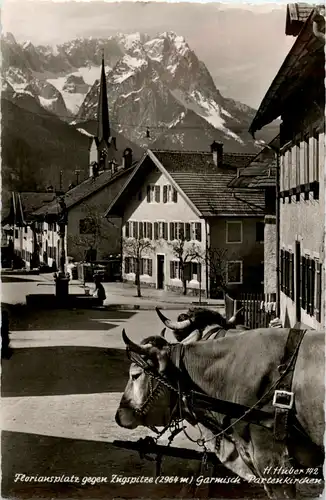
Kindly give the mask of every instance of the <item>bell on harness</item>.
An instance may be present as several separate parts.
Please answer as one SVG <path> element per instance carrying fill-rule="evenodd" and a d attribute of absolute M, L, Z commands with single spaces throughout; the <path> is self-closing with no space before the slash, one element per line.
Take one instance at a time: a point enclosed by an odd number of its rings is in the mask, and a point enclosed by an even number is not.
<path fill-rule="evenodd" d="M 273 402 L 273 406 L 277 408 L 285 409 L 289 410 L 293 408 L 294 400 L 294 394 L 295 393 L 284 390 L 276 390 L 274 393 Z"/>

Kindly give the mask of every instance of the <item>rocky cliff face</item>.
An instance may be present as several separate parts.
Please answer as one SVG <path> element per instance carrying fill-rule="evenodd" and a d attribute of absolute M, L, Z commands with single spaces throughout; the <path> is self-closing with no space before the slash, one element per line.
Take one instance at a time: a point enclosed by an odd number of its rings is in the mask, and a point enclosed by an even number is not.
<path fill-rule="evenodd" d="M 11 34 L 2 37 L 3 68 L 4 85 L 15 103 L 18 98 L 22 104 L 21 94 L 26 93 L 33 96 L 44 109 L 55 114 L 60 118 L 78 125 L 82 122 L 96 119 L 101 57 L 104 50 L 108 85 L 111 126 L 132 141 L 142 146 L 189 149 L 207 149 L 212 139 L 223 140 L 226 151 L 255 151 L 257 147 L 247 132 L 254 113 L 253 109 L 241 103 L 223 97 L 215 85 L 209 72 L 183 37 L 173 32 L 164 32 L 154 38 L 138 33 L 98 39 L 93 38 L 85 39 L 79 38 L 55 47 L 35 46 L 29 42 L 19 45 Z"/>

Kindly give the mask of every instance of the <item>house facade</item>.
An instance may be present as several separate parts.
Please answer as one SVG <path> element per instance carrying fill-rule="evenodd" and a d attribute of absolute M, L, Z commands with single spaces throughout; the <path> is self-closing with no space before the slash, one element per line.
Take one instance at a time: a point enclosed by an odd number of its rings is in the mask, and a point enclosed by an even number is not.
<path fill-rule="evenodd" d="M 263 228 L 261 228 L 264 245 L 264 294 L 266 303 L 276 303 L 277 278 L 277 242 L 276 219 L 276 152 L 279 148 L 279 135 L 263 148 L 246 168 L 238 169 L 236 177 L 230 182 L 229 186 L 241 190 L 247 191 L 260 189 L 265 195 L 265 208 L 266 214 L 264 218 L 264 223 Z"/>
<path fill-rule="evenodd" d="M 140 279 L 142 284 L 161 289 L 182 290 L 185 280 L 188 293 L 214 295 L 219 287 L 226 285 L 229 291 L 238 291 L 254 284 L 262 286 L 263 245 L 261 239 L 257 242 L 257 232 L 264 219 L 264 197 L 259 193 L 238 195 L 226 186 L 234 175 L 237 164 L 244 165 L 252 159 L 252 155 L 240 155 L 223 154 L 222 145 L 214 144 L 211 153 L 158 151 L 148 150 L 119 194 L 107 210 L 106 216 L 118 216 L 122 218 L 123 260 L 123 280 L 135 282 L 139 255 L 136 250 L 141 245 Z"/>
<path fill-rule="evenodd" d="M 278 257 L 280 284 L 280 314 L 282 322 L 285 326 L 293 326 L 299 324 L 315 329 L 325 327 L 325 178 L 324 170 L 325 158 L 325 93 L 324 84 L 325 72 L 324 47 L 325 41 L 324 20 L 319 7 L 303 6 L 299 4 L 292 4 L 287 11 L 286 33 L 297 37 L 294 44 L 266 95 L 251 126 L 252 134 L 278 116 L 281 116 L 279 160 L 279 243 L 280 251 Z"/>

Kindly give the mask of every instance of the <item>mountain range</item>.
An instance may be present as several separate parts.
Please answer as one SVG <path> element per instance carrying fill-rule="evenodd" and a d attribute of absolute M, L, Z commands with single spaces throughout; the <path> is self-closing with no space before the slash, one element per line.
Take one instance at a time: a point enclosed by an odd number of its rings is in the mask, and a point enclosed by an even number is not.
<path fill-rule="evenodd" d="M 254 109 L 235 100 L 223 97 L 217 88 L 205 64 L 201 62 L 183 37 L 173 32 L 165 32 L 153 37 L 142 33 L 121 34 L 105 38 L 79 38 L 54 46 L 34 45 L 30 42 L 18 43 L 10 32 L 2 36 L 2 114 L 3 132 L 2 141 L 3 153 L 4 183 L 24 184 L 21 169 L 25 172 L 24 162 L 29 162 L 31 185 L 34 181 L 39 185 L 48 182 L 54 184 L 58 182 L 58 171 L 64 170 L 66 182 L 70 182 L 76 167 L 87 176 L 89 134 L 94 134 L 98 99 L 100 66 L 103 52 L 105 57 L 111 125 L 117 138 L 118 150 L 130 145 L 139 155 L 144 147 L 171 149 L 208 150 L 209 144 L 215 139 L 223 142 L 225 150 L 231 152 L 258 152 L 259 145 L 249 136 L 248 129 L 255 113 Z M 269 140 L 277 133 L 275 128 L 265 131 L 265 139 Z M 13 155 L 14 145 L 19 157 L 23 154 L 22 161 Z M 29 124 L 24 130 L 22 123 Z M 17 139 L 21 143 L 17 149 Z"/>

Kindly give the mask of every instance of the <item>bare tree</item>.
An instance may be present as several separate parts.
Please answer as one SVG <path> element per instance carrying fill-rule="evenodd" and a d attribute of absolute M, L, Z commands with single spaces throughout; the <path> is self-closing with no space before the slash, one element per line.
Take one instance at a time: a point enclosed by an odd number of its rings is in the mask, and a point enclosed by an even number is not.
<path fill-rule="evenodd" d="M 236 253 L 229 254 L 227 249 L 223 248 L 210 248 L 204 253 L 200 253 L 196 256 L 202 263 L 206 265 L 207 271 L 210 278 L 210 296 L 222 293 L 224 298 L 225 293 L 227 293 L 228 287 L 228 261 L 232 260 L 236 260 Z"/>
<path fill-rule="evenodd" d="M 197 244 L 193 243 L 189 243 L 181 234 L 181 237 L 169 243 L 169 247 L 170 246 L 175 257 L 177 257 L 179 261 L 180 278 L 183 284 L 183 295 L 187 295 L 187 275 L 186 271 L 191 262 L 198 258 L 201 254 L 200 253 L 200 248 Z"/>
<path fill-rule="evenodd" d="M 141 298 L 141 285 L 140 281 L 141 269 L 141 261 L 144 256 L 153 251 L 155 247 L 153 243 L 150 239 L 137 237 L 125 237 L 123 240 L 123 252 L 125 256 L 135 259 L 135 284 L 137 287 L 137 296 Z"/>
<path fill-rule="evenodd" d="M 96 260 L 95 254 L 97 249 L 106 242 L 112 242 L 114 239 L 114 234 L 112 232 L 115 226 L 103 217 L 103 212 L 96 207 L 88 203 L 84 203 L 84 207 L 85 217 L 79 221 L 79 228 L 76 229 L 78 233 L 68 235 L 68 248 L 69 246 L 69 240 L 74 247 L 79 258 L 77 260 Z M 121 244 L 120 229 L 117 225 L 116 228 L 117 238 L 119 241 L 118 247 L 120 252 Z"/>
<path fill-rule="evenodd" d="M 227 250 L 222 248 L 212 248 L 207 251 L 205 258 L 211 282 L 210 290 L 210 294 L 222 292 L 224 297 L 227 290 Z"/>

